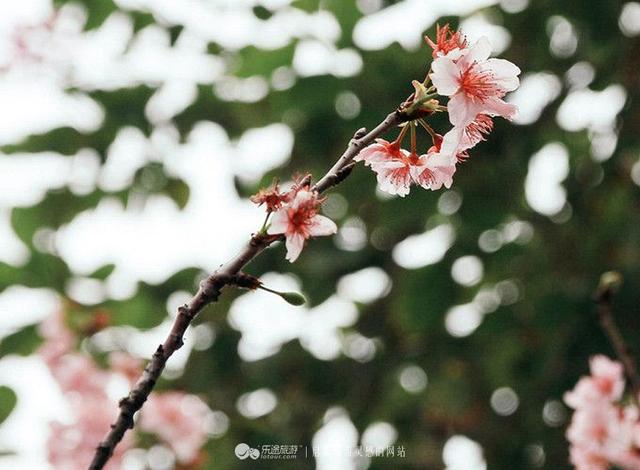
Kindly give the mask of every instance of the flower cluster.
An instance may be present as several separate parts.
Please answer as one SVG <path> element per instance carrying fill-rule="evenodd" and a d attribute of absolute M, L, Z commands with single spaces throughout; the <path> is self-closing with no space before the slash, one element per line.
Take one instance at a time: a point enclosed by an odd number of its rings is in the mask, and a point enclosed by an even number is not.
<path fill-rule="evenodd" d="M 451 186 L 457 164 L 468 157 L 467 151 L 483 140 L 493 128 L 492 117 L 497 116 L 512 119 L 517 111 L 514 105 L 506 103 L 503 99 L 507 92 L 515 90 L 519 85 L 519 68 L 510 62 L 502 59 L 490 58 L 491 46 L 485 37 L 470 46 L 462 34 L 446 26 L 437 28 L 435 43 L 427 37 L 427 42 L 433 50 L 434 59 L 430 73 L 423 83 L 414 82 L 413 104 L 420 110 L 429 114 L 447 110 L 452 128 L 443 136 L 436 133 L 421 117 L 407 123 L 396 140 L 390 143 L 381 139 L 366 148 L 356 157 L 356 161 L 362 161 L 376 173 L 381 190 L 404 197 L 409 193 L 412 184 L 433 190 Z M 419 124 L 431 134 L 433 145 L 423 154 L 418 154 L 416 149 L 415 130 Z M 411 151 L 400 148 L 408 126 L 412 131 Z M 434 98 L 436 94 L 450 98 L 445 109 Z M 432 86 L 427 88 L 430 79 Z"/>
<path fill-rule="evenodd" d="M 614 467 L 630 470 L 640 469 L 640 414 L 636 406 L 630 404 L 625 406 L 621 402 L 625 387 L 622 364 L 600 355 L 592 358 L 590 362 L 591 375 L 580 379 L 573 390 L 565 394 L 564 401 L 575 410 L 571 423 L 567 431 L 567 438 L 571 444 L 570 455 L 571 461 L 577 470 L 605 470 Z"/>
<path fill-rule="evenodd" d="M 66 324 L 64 311 L 60 309 L 57 313 L 44 321 L 39 329 L 44 341 L 39 353 L 68 401 L 73 414 L 69 422 L 51 422 L 48 443 L 48 459 L 54 468 L 64 470 L 87 468 L 94 455 L 97 444 L 103 439 L 105 431 L 117 417 L 117 408 L 104 405 L 113 400 L 106 391 L 124 381 L 133 386 L 142 371 L 141 361 L 123 352 L 114 352 L 109 355 L 109 369 L 100 368 L 90 357 L 75 351 L 76 336 Z M 195 468 L 196 463 L 200 461 L 200 450 L 207 440 L 206 423 L 211 412 L 205 403 L 195 396 L 179 392 L 166 392 L 152 395 L 141 417 L 140 428 L 144 431 L 155 435 L 175 452 L 177 461 L 186 468 Z M 127 434 L 115 451 L 106 468 L 114 470 L 121 468 L 123 456 L 135 445 L 133 434 Z"/>
<path fill-rule="evenodd" d="M 148 402 L 141 414 L 140 429 L 156 434 L 161 440 L 169 445 L 175 453 L 177 460 L 183 464 L 189 463 L 194 464 L 200 460 L 200 450 L 207 438 L 206 425 L 206 416 L 211 412 L 206 404 L 198 397 L 177 391 L 170 391 L 159 394 L 155 394 L 150 397 Z"/>
<path fill-rule="evenodd" d="M 60 310 L 41 324 L 40 331 L 45 340 L 39 352 L 68 402 L 73 413 L 71 422 L 51 422 L 50 427 L 50 434 L 48 442 L 48 460 L 55 469 L 66 469 L 87 468 L 95 452 L 96 446 L 104 436 L 105 431 L 117 416 L 117 410 L 111 407 L 104 407 L 110 400 L 106 391 L 113 376 L 105 370 L 101 369 L 89 358 L 73 351 L 76 340 L 74 334 L 65 325 L 64 311 Z M 133 444 L 132 435 L 124 438 L 106 468 L 114 470 L 120 468 L 123 455 Z"/>
<path fill-rule="evenodd" d="M 515 90 L 519 85 L 519 68 L 507 60 L 490 58 L 491 46 L 485 37 L 471 46 L 462 34 L 446 25 L 437 27 L 436 40 L 425 39 L 433 50 L 433 61 L 430 72 L 423 82 L 413 81 L 415 91 L 402 109 L 408 121 L 403 124 L 398 138 L 392 142 L 380 138 L 353 157 L 356 162 L 362 161 L 376 173 L 380 189 L 393 195 L 406 196 L 413 184 L 432 190 L 451 187 L 457 164 L 468 158 L 468 151 L 485 138 L 493 129 L 492 117 L 499 116 L 512 120 L 517 111 L 514 105 L 506 103 L 503 99 L 507 92 Z M 306 178 L 289 191 L 281 192 L 277 183 L 271 188 L 259 192 L 250 199 L 258 205 L 265 205 L 268 219 L 273 214 L 270 224 L 263 227 L 262 235 L 284 235 L 286 239 L 287 259 L 292 262 L 298 258 L 306 240 L 312 236 L 330 235 L 338 231 L 334 222 L 317 213 L 322 199 L 309 185 L 310 178 Z M 424 118 L 446 110 L 449 114 L 449 120 L 453 127 L 443 135 L 438 134 Z M 432 143 L 424 153 L 418 153 L 416 133 L 418 127 L 424 128 L 430 135 Z M 411 150 L 402 149 L 402 141 L 410 132 Z M 442 106 L 436 98 L 439 95 L 449 98 L 447 107 Z"/>
<path fill-rule="evenodd" d="M 267 190 L 262 190 L 251 198 L 252 202 L 260 205 L 265 204 L 268 217 L 272 214 L 270 223 L 265 232 L 270 235 L 284 235 L 286 240 L 287 258 L 292 263 L 298 258 L 304 246 L 306 240 L 313 236 L 327 236 L 337 232 L 337 225 L 328 218 L 318 213 L 322 200 L 316 191 L 310 187 L 310 177 L 306 177 L 294 184 L 289 191 L 281 192 L 277 183 Z"/>

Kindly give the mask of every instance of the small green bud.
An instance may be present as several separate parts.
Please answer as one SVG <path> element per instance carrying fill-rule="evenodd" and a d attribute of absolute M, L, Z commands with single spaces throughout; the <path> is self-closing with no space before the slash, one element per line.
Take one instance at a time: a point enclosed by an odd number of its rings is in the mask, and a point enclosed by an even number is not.
<path fill-rule="evenodd" d="M 303 306 L 306 302 L 306 298 L 302 294 L 295 292 L 284 292 L 279 294 L 286 302 L 292 305 L 297 306 Z"/>
<path fill-rule="evenodd" d="M 424 101 L 427 97 L 428 93 L 426 88 L 423 83 L 416 81 L 418 80 L 414 80 L 412 81 L 412 85 L 414 88 L 414 100 L 417 101 Z"/>
<path fill-rule="evenodd" d="M 430 94 L 431 88 L 427 88 L 423 83 L 413 80 L 412 83 L 414 90 L 413 99 L 411 103 L 406 106 L 405 111 L 409 116 L 417 112 L 422 112 L 431 114 L 440 110 L 440 106 L 438 100 L 434 99 L 435 94 Z"/>
<path fill-rule="evenodd" d="M 615 271 L 609 271 L 602 274 L 600 280 L 599 291 L 609 291 L 615 293 L 619 289 L 622 284 L 623 280 L 622 276 L 619 272 Z"/>

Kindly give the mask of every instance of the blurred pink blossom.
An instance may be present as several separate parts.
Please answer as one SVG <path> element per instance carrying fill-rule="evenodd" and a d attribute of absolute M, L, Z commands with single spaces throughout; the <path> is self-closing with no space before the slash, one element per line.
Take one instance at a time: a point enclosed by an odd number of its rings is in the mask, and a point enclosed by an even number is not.
<path fill-rule="evenodd" d="M 103 369 L 91 358 L 75 350 L 76 339 L 73 333 L 65 324 L 64 310 L 60 310 L 43 322 L 40 327 L 40 333 L 44 340 L 39 352 L 67 400 L 72 415 L 64 422 L 54 422 L 50 424 L 50 435 L 48 441 L 48 460 L 56 470 L 84 470 L 88 467 L 95 453 L 96 447 L 118 415 L 118 409 L 107 392 L 111 385 L 126 378 L 128 384 L 135 383 L 142 371 L 142 361 L 124 352 L 112 352 L 109 356 L 110 369 Z M 142 415 L 141 424 L 143 429 L 155 435 L 173 449 L 179 462 L 186 464 L 196 463 L 199 451 L 208 438 L 204 425 L 211 410 L 197 397 L 179 392 L 166 392 L 161 394 L 152 395 Z M 117 470 L 121 468 L 123 455 L 134 446 L 135 434 L 127 433 L 106 466 L 106 470 Z"/>
<path fill-rule="evenodd" d="M 623 407 L 619 402 L 623 395 L 625 384 L 622 365 L 603 356 L 594 356 L 590 362 L 590 376 L 582 377 L 572 391 L 565 393 L 564 401 L 575 410 L 566 435 L 571 445 L 570 460 L 577 470 L 605 470 L 615 466 L 629 470 L 640 470 L 640 435 L 639 410 L 633 405 Z"/>
<path fill-rule="evenodd" d="M 173 391 L 152 395 L 141 413 L 140 424 L 141 429 L 157 435 L 174 450 L 179 463 L 188 464 L 197 459 L 199 451 L 206 441 L 208 437 L 205 427 L 210 410 L 204 402 L 195 396 Z"/>

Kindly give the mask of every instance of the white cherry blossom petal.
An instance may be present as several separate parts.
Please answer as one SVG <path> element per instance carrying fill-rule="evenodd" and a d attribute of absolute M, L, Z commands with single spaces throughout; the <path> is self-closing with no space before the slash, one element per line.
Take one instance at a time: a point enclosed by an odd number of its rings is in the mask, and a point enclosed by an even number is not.
<path fill-rule="evenodd" d="M 321 215 L 317 215 L 310 221 L 309 228 L 309 235 L 314 236 L 326 236 L 334 234 L 337 232 L 337 225 L 331 220 L 327 217 Z"/>
<path fill-rule="evenodd" d="M 293 263 L 299 256 L 304 246 L 305 239 L 303 235 L 297 232 L 286 236 L 286 246 L 287 252 L 286 259 Z"/>
<path fill-rule="evenodd" d="M 286 233 L 288 228 L 289 222 L 288 214 L 286 209 L 280 209 L 272 215 L 270 225 L 267 231 L 268 234 L 282 234 Z"/>
<path fill-rule="evenodd" d="M 438 94 L 445 96 L 451 96 L 459 90 L 459 67 L 448 57 L 441 57 L 433 61 L 432 66 L 433 71 L 430 76 L 431 80 L 436 88 Z"/>

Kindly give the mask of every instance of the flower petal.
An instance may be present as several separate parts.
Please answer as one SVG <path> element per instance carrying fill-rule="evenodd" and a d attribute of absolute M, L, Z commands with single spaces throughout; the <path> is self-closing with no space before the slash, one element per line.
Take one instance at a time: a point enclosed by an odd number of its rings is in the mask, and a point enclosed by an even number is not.
<path fill-rule="evenodd" d="M 439 154 L 445 157 L 449 163 L 456 163 L 458 153 L 465 150 L 461 146 L 464 133 L 464 129 L 460 127 L 454 127 L 444 135 L 440 149 Z"/>
<path fill-rule="evenodd" d="M 270 225 L 267 231 L 268 234 L 282 234 L 286 233 L 288 228 L 289 224 L 288 212 L 286 208 L 283 208 L 274 213 L 271 219 Z"/>
<path fill-rule="evenodd" d="M 403 197 L 408 194 L 410 190 L 411 178 L 410 169 L 405 165 L 400 166 L 402 167 L 389 169 L 385 168 L 381 168 L 377 176 L 377 180 L 381 190 L 390 194 Z"/>
<path fill-rule="evenodd" d="M 478 102 L 466 99 L 466 96 L 462 93 L 456 93 L 448 102 L 447 106 L 450 122 L 455 126 L 464 127 L 471 123 L 482 110 L 482 104 Z"/>
<path fill-rule="evenodd" d="M 474 64 L 486 61 L 489 57 L 492 51 L 492 47 L 487 37 L 483 36 L 473 45 L 469 48 L 468 53 L 461 58 L 458 63 L 461 67 L 466 68 Z"/>
<path fill-rule="evenodd" d="M 331 235 L 337 232 L 337 226 L 332 220 L 327 217 L 320 215 L 315 215 L 311 220 L 309 225 L 308 230 L 309 235 L 314 236 L 324 236 Z"/>
<path fill-rule="evenodd" d="M 286 259 L 293 263 L 299 256 L 303 248 L 305 240 L 304 236 L 301 234 L 296 232 L 286 237 L 286 244 L 287 252 Z"/>
<path fill-rule="evenodd" d="M 377 143 L 373 143 L 366 147 L 361 151 L 354 157 L 354 161 L 365 161 L 365 164 L 371 163 L 371 161 L 376 161 L 380 159 L 384 154 L 384 148 L 381 144 Z"/>
<path fill-rule="evenodd" d="M 518 111 L 517 106 L 506 102 L 499 98 L 494 98 L 489 99 L 484 103 L 483 108 L 484 113 L 494 116 L 500 116 L 509 120 L 511 120 L 516 116 Z"/>
<path fill-rule="evenodd" d="M 452 185 L 453 175 L 456 171 L 455 158 L 445 154 L 439 153 L 431 153 L 421 156 L 419 165 L 416 165 L 411 168 L 411 175 L 413 179 L 417 184 L 426 189 L 436 190 L 441 188 L 444 184 L 448 188 Z"/>
<path fill-rule="evenodd" d="M 493 79 L 499 87 L 503 89 L 503 91 L 507 92 L 515 90 L 519 85 L 519 81 L 518 76 L 522 71 L 514 64 L 504 59 L 500 59 L 492 58 L 487 61 L 483 68 L 487 70 L 491 71 Z"/>
<path fill-rule="evenodd" d="M 449 166 L 440 166 L 436 167 L 436 173 L 438 182 L 443 185 L 448 189 L 452 186 L 453 180 L 453 176 L 456 171 L 456 165 L 451 165 Z M 440 189 L 441 186 L 436 187 L 432 187 L 432 189 Z"/>
<path fill-rule="evenodd" d="M 449 57 L 441 57 L 434 60 L 432 64 L 432 71 L 430 77 L 439 95 L 450 96 L 457 92 L 459 88 L 459 83 L 460 69 Z"/>

